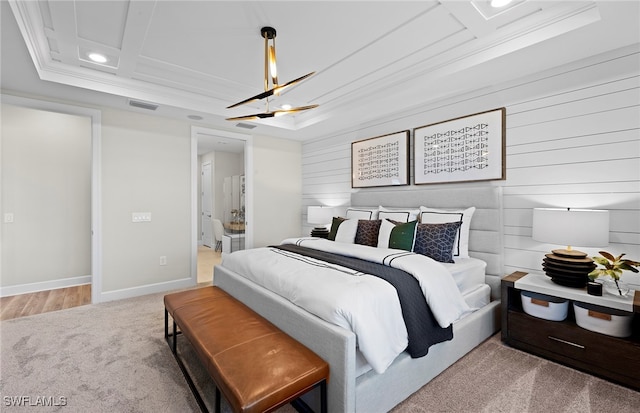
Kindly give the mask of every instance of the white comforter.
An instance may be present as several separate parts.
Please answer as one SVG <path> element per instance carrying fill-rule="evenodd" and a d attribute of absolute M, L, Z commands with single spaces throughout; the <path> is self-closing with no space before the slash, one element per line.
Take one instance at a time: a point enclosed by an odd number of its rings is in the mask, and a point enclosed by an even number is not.
<path fill-rule="evenodd" d="M 277 249 L 267 247 L 238 251 L 225 256 L 221 265 L 274 292 L 322 319 L 354 332 L 361 353 L 376 372 L 382 373 L 407 346 L 407 331 L 402 317 L 399 300 L 395 288 L 380 278 Z M 426 299 L 439 325 L 445 327 L 472 310 L 465 302 L 451 275 L 443 265 L 427 257 L 399 250 L 375 248 L 360 245 L 341 243 L 314 238 L 287 239 L 282 243 L 292 243 L 316 249 L 364 259 L 398 268 L 411 274 L 418 280 Z"/>

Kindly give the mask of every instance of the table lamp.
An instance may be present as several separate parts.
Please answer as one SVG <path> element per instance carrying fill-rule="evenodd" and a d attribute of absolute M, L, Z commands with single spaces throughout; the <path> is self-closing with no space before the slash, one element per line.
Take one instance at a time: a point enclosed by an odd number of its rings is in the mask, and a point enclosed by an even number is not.
<path fill-rule="evenodd" d="M 308 223 L 316 225 L 311 232 L 312 237 L 328 238 L 329 231 L 326 227 L 327 224 L 331 223 L 333 216 L 334 209 L 330 207 L 322 206 L 308 206 L 307 215 L 307 219 Z"/>
<path fill-rule="evenodd" d="M 588 257 L 586 253 L 573 249 L 572 246 L 587 247 L 601 247 L 609 244 L 609 211 L 563 208 L 534 208 L 533 213 L 532 238 L 536 241 L 553 244 L 567 245 L 567 249 L 554 249 L 551 254 L 546 254 L 543 260 L 543 268 L 545 272 L 555 283 L 566 286 L 581 288 L 587 284 L 589 274 L 596 266 L 592 259 Z"/>

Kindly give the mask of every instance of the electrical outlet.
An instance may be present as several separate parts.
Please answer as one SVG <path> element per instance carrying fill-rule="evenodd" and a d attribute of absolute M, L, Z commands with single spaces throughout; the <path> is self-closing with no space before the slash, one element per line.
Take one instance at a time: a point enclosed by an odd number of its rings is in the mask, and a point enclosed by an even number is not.
<path fill-rule="evenodd" d="M 12 213 L 5 213 L 4 216 L 4 223 L 13 223 L 14 221 L 14 214 Z"/>
<path fill-rule="evenodd" d="M 161 266 L 163 266 L 167 265 L 167 257 L 165 256 L 160 256 L 159 262 Z"/>

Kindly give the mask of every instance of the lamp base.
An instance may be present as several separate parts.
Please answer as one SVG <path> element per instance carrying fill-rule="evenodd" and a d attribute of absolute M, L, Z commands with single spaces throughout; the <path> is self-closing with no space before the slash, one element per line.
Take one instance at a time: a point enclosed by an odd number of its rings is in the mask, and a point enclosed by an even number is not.
<path fill-rule="evenodd" d="M 329 231 L 327 228 L 323 227 L 314 227 L 312 231 L 311 232 L 311 236 L 314 237 L 323 238 L 327 239 L 329 235 Z"/>
<path fill-rule="evenodd" d="M 552 253 L 558 256 L 569 258 L 582 258 L 587 257 L 587 254 L 581 251 L 570 249 L 572 250 L 566 249 L 554 249 L 556 250 L 552 250 Z"/>
<path fill-rule="evenodd" d="M 551 254 L 546 254 L 542 264 L 545 274 L 550 277 L 552 281 L 560 285 L 577 288 L 583 288 L 587 285 L 588 279 L 588 273 L 595 269 L 596 265 L 591 258 L 588 258 L 586 253 L 574 250 L 553 250 Z"/>

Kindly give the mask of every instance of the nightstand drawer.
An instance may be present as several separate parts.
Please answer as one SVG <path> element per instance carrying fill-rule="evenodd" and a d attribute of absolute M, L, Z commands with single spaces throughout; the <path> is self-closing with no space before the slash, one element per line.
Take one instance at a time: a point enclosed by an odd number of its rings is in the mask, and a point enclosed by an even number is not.
<path fill-rule="evenodd" d="M 568 323 L 543 320 L 517 311 L 509 311 L 508 318 L 508 325 L 510 338 L 532 347 L 532 351 L 549 358 L 562 362 L 567 362 L 567 358 L 577 362 L 581 365 L 588 365 L 591 369 L 604 370 L 629 377 L 640 382 L 640 345 L 637 341 L 625 340 L 591 332 L 580 327 Z"/>

